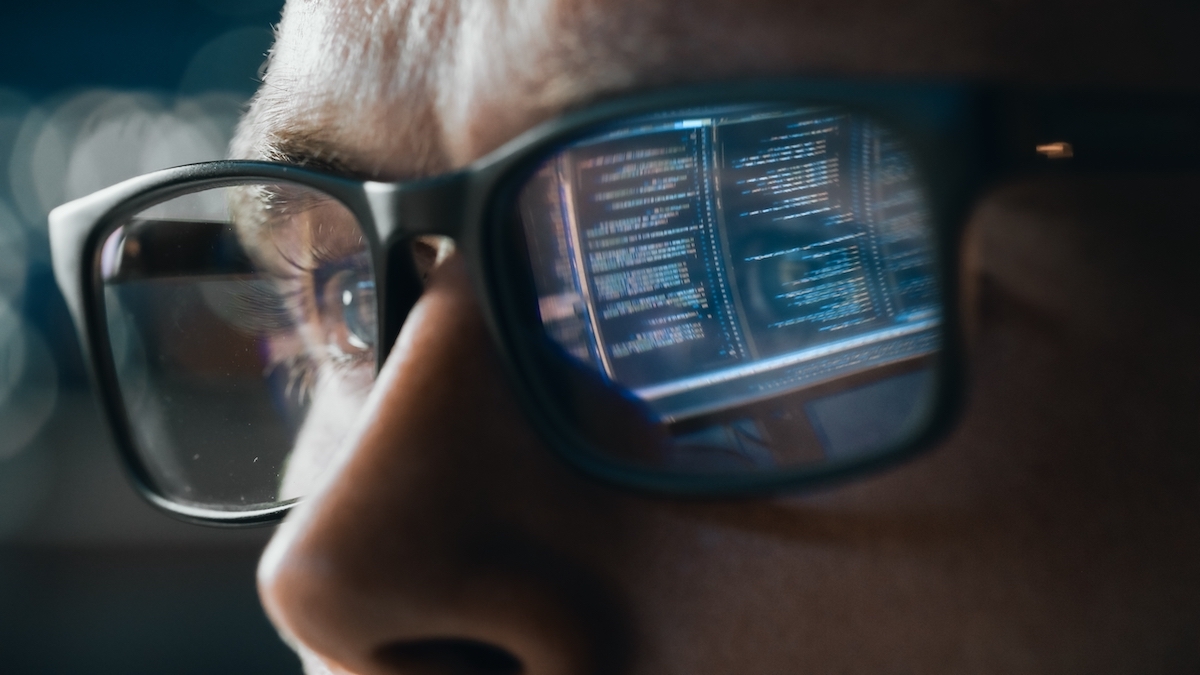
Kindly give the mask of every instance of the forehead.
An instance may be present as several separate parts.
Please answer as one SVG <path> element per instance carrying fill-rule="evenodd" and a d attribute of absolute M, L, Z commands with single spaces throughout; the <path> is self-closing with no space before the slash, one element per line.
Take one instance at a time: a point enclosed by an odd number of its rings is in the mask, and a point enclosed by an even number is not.
<path fill-rule="evenodd" d="M 1190 32 L 1200 18 L 1200 5 L 1169 0 L 1133 6 L 1062 0 L 987 2 L 960 0 L 543 0 L 298 0 L 287 4 L 264 82 L 235 142 L 235 155 L 303 162 L 369 177 L 392 180 L 440 172 L 475 159 L 524 130 L 564 110 L 621 91 L 670 84 L 749 77 L 819 75 L 916 78 L 979 78 L 1055 86 L 1122 86 L 1194 89 L 1200 86 L 1200 49 Z"/>

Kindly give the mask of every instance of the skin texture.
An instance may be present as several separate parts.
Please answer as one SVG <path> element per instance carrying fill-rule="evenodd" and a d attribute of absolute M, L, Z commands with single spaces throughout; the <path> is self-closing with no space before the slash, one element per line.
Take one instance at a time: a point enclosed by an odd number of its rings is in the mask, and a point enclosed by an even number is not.
<path fill-rule="evenodd" d="M 260 592 L 271 618 L 315 673 L 647 673 L 1196 672 L 1200 661 L 1200 350 L 1200 284 L 1192 273 L 1200 232 L 1194 201 L 1200 176 L 1173 174 L 1038 178 L 994 187 L 975 206 L 962 256 L 971 379 L 964 416 L 949 439 L 903 466 L 850 483 L 773 500 L 683 501 L 627 493 L 582 476 L 557 460 L 516 410 L 460 260 L 451 253 L 437 265 L 350 434 L 312 495 L 292 512 L 265 553 L 259 571 Z M 289 2 L 265 82 L 234 147 L 238 155 L 286 159 L 388 181 L 434 174 L 469 162 L 556 113 L 620 91 L 756 75 L 958 76 L 1024 82 L 1200 89 L 1196 6 L 1164 1 L 1155 10 L 1077 2 L 600 2 L 344 2 Z"/>

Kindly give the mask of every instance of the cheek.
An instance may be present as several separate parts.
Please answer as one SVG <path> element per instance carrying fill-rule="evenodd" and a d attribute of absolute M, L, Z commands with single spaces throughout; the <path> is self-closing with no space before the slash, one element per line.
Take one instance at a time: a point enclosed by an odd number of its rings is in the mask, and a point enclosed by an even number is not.
<path fill-rule="evenodd" d="M 281 483 L 281 499 L 292 499 L 312 494 L 353 427 L 370 391 L 372 376 L 372 368 L 363 366 L 343 372 L 327 373 L 318 376 L 318 382 L 313 386 L 311 402 L 299 431 Z"/>
<path fill-rule="evenodd" d="M 1195 346 L 1200 339 L 1200 279 L 1194 273 L 1194 253 L 1200 245 L 1200 220 L 1191 197 L 1200 187 L 1200 179 L 1162 177 L 1148 180 L 1122 177 L 1044 181 L 1009 186 L 986 201 L 972 222 L 975 266 L 974 282 L 981 292 L 976 306 L 977 330 L 1000 318 L 989 298 L 1003 297 L 1023 310 L 1028 322 L 1035 323 L 1045 339 L 1056 341 L 1062 348 L 1061 357 L 1095 369 L 1127 372 L 1127 377 L 1144 380 L 1148 377 L 1194 381 L 1200 372 Z"/>
<path fill-rule="evenodd" d="M 967 409 L 958 430 L 941 454 L 961 465 L 968 492 L 1016 528 L 1069 528 L 1045 537 L 1051 549 L 1085 536 L 1108 518 L 1110 544 L 1125 550 L 1146 531 L 1139 531 L 1122 542 L 1115 541 L 1117 528 L 1141 520 L 1181 523 L 1180 514 L 1195 513 L 1200 415 L 1200 283 L 1193 258 L 1200 243 L 1200 221 L 1192 202 L 1200 181 L 1194 178 L 1095 177 L 1042 179 L 1003 187 L 986 198 L 970 222 L 964 262 L 969 344 Z"/>

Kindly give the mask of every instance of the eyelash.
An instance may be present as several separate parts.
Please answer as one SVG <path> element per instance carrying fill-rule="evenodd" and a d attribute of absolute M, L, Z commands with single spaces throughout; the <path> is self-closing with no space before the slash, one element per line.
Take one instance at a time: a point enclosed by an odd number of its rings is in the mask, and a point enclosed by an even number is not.
<path fill-rule="evenodd" d="M 326 285 L 344 270 L 364 269 L 352 259 L 334 257 L 321 247 L 314 247 L 311 265 L 301 264 L 284 256 L 289 269 L 263 272 L 257 280 L 240 282 L 229 299 L 231 307 L 239 316 L 239 326 L 267 340 L 270 345 L 267 376 L 273 376 L 277 369 L 286 377 L 285 395 L 302 403 L 310 399 L 322 370 L 327 367 L 332 374 L 345 374 L 362 367 L 374 367 L 374 351 L 369 349 L 343 350 L 334 339 L 329 317 L 330 311 L 324 304 Z M 312 334 L 314 327 L 318 334 L 315 338 Z"/>

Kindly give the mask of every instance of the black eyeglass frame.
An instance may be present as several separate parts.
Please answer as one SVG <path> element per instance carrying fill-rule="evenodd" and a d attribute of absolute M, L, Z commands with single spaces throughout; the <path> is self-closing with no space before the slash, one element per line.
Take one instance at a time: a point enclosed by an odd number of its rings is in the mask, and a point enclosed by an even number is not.
<path fill-rule="evenodd" d="M 563 459 L 590 475 L 630 488 L 683 497 L 731 497 L 761 495 L 846 479 L 894 464 L 929 446 L 951 428 L 963 403 L 962 337 L 959 316 L 958 268 L 960 235 L 969 209 L 983 187 L 1011 174 L 1030 171 L 1194 168 L 1200 153 L 1200 133 L 1179 120 L 1200 119 L 1194 97 L 1073 92 L 1033 92 L 939 83 L 803 80 L 704 85 L 632 95 L 589 106 L 536 127 L 461 170 L 427 179 L 394 183 L 354 180 L 292 165 L 234 160 L 179 166 L 134 178 L 56 208 L 49 218 L 55 274 L 85 346 L 85 357 L 119 450 L 137 490 L 153 504 L 182 519 L 217 525 L 265 524 L 282 518 L 293 502 L 251 511 L 221 511 L 177 503 L 161 495 L 138 455 L 120 391 L 107 328 L 98 260 L 104 240 L 127 218 L 156 203 L 200 189 L 267 181 L 288 182 L 321 190 L 341 202 L 359 219 L 375 272 L 378 313 L 377 368 L 382 365 L 412 303 L 421 292 L 407 247 L 414 236 L 450 236 L 468 263 L 484 316 L 524 414 Z M 831 107 L 868 116 L 904 137 L 927 189 L 934 222 L 943 306 L 943 339 L 935 370 L 939 395 L 926 428 L 889 451 L 863 459 L 779 472 L 720 475 L 677 474 L 617 462 L 589 449 L 589 441 L 578 433 L 539 374 L 538 356 L 518 318 L 529 291 L 513 280 L 521 276 L 499 233 L 521 186 L 544 158 L 610 122 L 666 111 L 741 104 L 769 104 L 800 108 Z M 1108 116 L 1128 126 L 1140 119 L 1168 120 L 1158 138 L 1112 136 Z"/>

